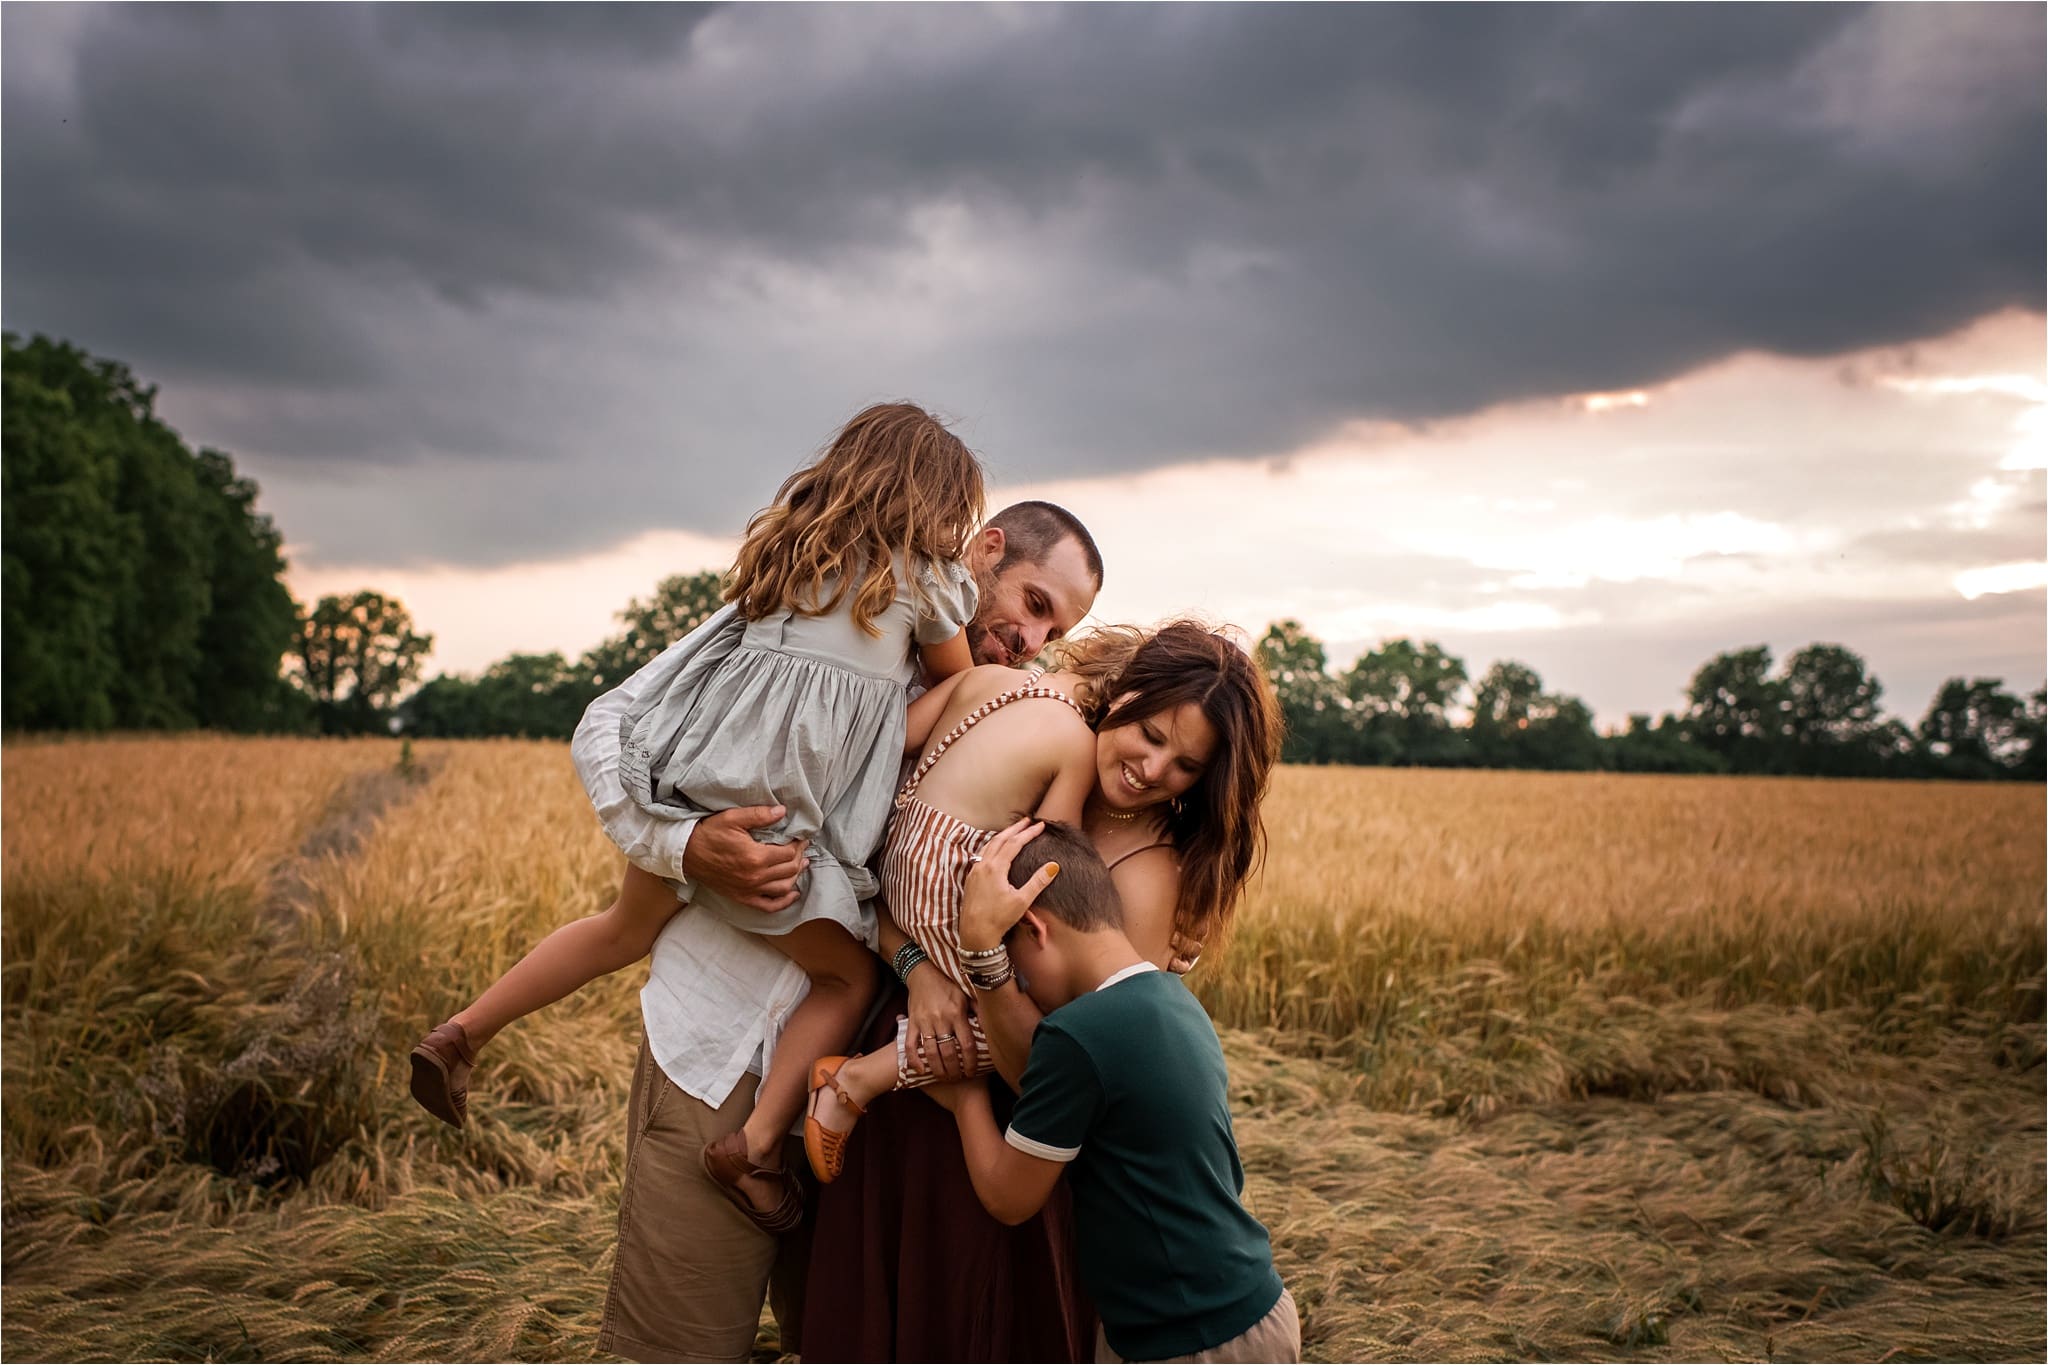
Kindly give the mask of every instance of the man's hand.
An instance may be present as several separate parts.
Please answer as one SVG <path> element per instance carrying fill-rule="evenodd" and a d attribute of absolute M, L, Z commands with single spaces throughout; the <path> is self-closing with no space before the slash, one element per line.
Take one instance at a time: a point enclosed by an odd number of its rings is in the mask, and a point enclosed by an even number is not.
<path fill-rule="evenodd" d="M 908 1050 L 922 1072 L 955 1082 L 976 1075 L 978 1058 L 969 1024 L 965 995 L 933 965 L 926 961 L 911 971 L 908 981 Z"/>
<path fill-rule="evenodd" d="M 683 873 L 693 883 L 702 884 L 750 908 L 771 913 L 788 907 L 797 900 L 796 879 L 805 870 L 808 839 L 785 845 L 763 844 L 752 838 L 749 831 L 772 824 L 785 816 L 785 807 L 775 806 L 728 809 L 705 817 L 693 828 L 683 856 Z"/>
<path fill-rule="evenodd" d="M 1016 853 L 1043 830 L 1043 823 L 1022 819 L 997 834 L 981 852 L 966 877 L 960 920 L 960 939 L 963 950 L 984 950 L 998 945 L 1057 874 L 1057 863 L 1045 863 L 1021 888 L 1010 885 L 1009 872 Z"/>

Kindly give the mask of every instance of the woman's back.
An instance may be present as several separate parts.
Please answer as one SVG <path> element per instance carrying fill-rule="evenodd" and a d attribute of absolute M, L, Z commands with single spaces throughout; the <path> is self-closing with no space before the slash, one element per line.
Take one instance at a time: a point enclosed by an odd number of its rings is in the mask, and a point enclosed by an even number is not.
<path fill-rule="evenodd" d="M 1091 773 L 1095 736 L 1073 706 L 1055 696 L 1024 696 L 1015 698 L 976 718 L 916 782 L 916 800 L 979 830 L 999 830 L 1020 815 L 1038 812 L 1057 775 L 1086 767 Z M 986 664 L 963 674 L 924 748 L 926 755 L 946 736 L 993 701 L 1032 682 L 1032 672 Z M 1036 689 L 1058 692 L 1046 679 L 1038 679 Z M 1060 818 L 1077 819 L 1078 810 Z"/>

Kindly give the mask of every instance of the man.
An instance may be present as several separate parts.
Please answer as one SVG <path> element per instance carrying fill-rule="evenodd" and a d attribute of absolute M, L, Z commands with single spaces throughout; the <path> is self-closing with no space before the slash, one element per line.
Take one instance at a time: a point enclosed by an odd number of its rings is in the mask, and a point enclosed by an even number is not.
<path fill-rule="evenodd" d="M 772 1273 L 776 1313 L 789 1351 L 801 1308 L 802 1234 L 778 1241 L 754 1226 L 713 1187 L 700 1162 L 703 1146 L 744 1124 L 780 1025 L 807 989 L 803 971 L 769 944 L 707 915 L 678 914 L 657 939 L 642 1000 L 645 1032 L 632 1087 L 617 1251 L 598 1344 L 606 1351 L 638 1360 L 744 1360 L 749 1356 Z M 805 846 L 759 844 L 750 832 L 781 818 L 779 806 L 730 810 L 699 819 L 662 819 L 631 799 L 618 778 L 621 716 L 663 676 L 665 654 L 590 706 L 572 742 L 572 756 L 589 792 L 607 832 L 634 863 L 691 885 L 704 884 L 765 912 L 793 904 Z M 998 512 L 977 536 L 966 558 L 981 593 L 967 636 L 976 663 L 1020 665 L 1077 624 L 1091 607 L 1102 582 L 1101 556 L 1088 532 L 1069 512 L 1048 503 L 1026 501 Z M 798 1145 L 790 1164 L 805 1165 Z"/>

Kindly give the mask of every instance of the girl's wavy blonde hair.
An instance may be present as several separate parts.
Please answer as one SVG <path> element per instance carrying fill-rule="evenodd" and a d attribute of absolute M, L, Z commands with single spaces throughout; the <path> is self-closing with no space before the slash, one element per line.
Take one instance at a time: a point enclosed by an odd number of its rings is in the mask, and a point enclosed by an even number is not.
<path fill-rule="evenodd" d="M 832 613 L 852 593 L 851 617 L 865 634 L 881 634 L 874 622 L 897 596 L 895 564 L 900 558 L 909 571 L 911 595 L 923 606 L 927 597 L 918 572 L 920 564 L 961 559 L 984 515 L 984 475 L 973 453 L 934 416 L 914 403 L 872 405 L 851 419 L 819 457 L 784 481 L 773 504 L 752 518 L 723 593 L 751 621 L 783 609 L 812 617 Z"/>

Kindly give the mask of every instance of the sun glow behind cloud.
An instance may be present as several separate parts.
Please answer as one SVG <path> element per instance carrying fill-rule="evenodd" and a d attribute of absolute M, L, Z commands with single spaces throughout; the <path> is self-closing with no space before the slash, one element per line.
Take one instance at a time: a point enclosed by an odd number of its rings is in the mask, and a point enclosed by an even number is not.
<path fill-rule="evenodd" d="M 1955 588 L 1965 599 L 1974 600 L 1985 595 L 2004 594 L 2048 587 L 2048 562 L 2023 562 L 1983 567 L 1965 571 L 1957 575 L 1954 581 Z"/>
<path fill-rule="evenodd" d="M 1602 413 L 1628 408 L 1641 408 L 1649 406 L 1651 399 L 1650 393 L 1640 390 L 1611 393 L 1591 393 L 1575 395 L 1570 401 L 1589 413 Z"/>

